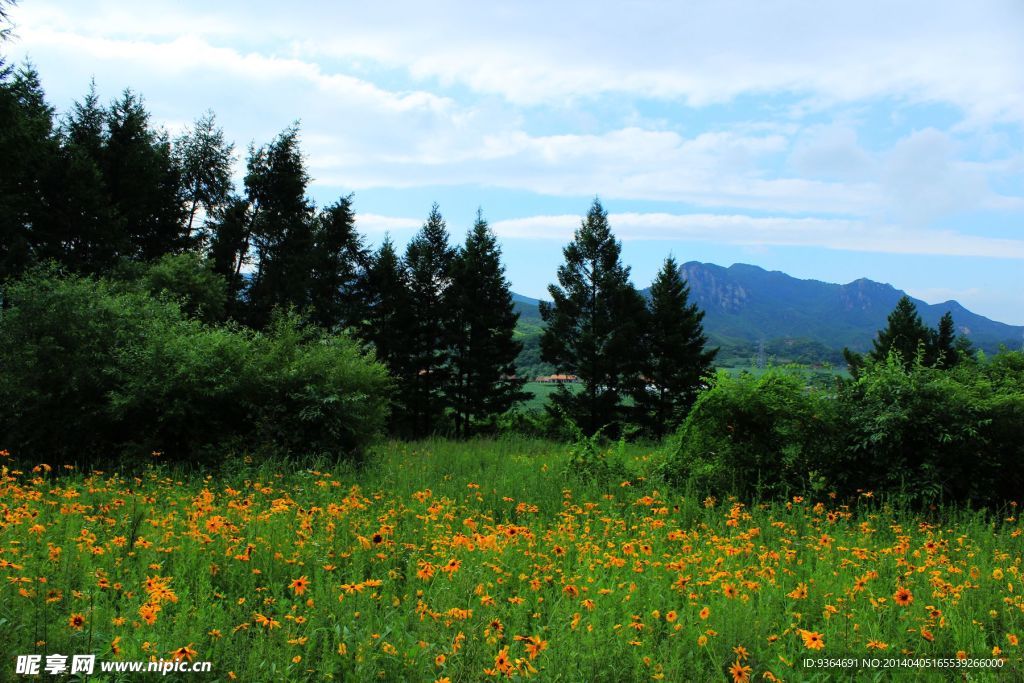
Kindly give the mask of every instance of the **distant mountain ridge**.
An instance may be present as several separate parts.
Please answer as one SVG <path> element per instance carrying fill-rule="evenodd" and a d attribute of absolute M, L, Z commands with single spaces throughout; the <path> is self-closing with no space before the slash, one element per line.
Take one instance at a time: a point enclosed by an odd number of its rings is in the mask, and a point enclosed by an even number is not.
<path fill-rule="evenodd" d="M 754 265 L 738 264 L 726 267 L 698 262 L 686 262 L 679 269 L 691 288 L 691 300 L 705 311 L 704 327 L 712 343 L 720 345 L 754 344 L 761 340 L 798 340 L 816 343 L 834 351 L 845 347 L 862 351 L 868 350 L 879 329 L 885 327 L 888 315 L 905 292 L 889 285 L 862 278 L 846 284 L 799 279 L 778 271 L 769 271 Z M 994 352 L 1002 343 L 1011 348 L 1020 348 L 1024 333 L 1024 327 L 1005 324 L 971 312 L 956 301 L 932 304 L 911 297 L 925 323 L 934 327 L 946 310 L 952 314 L 959 335 L 966 336 L 978 348 Z M 525 321 L 539 316 L 536 299 L 514 294 L 513 298 Z"/>

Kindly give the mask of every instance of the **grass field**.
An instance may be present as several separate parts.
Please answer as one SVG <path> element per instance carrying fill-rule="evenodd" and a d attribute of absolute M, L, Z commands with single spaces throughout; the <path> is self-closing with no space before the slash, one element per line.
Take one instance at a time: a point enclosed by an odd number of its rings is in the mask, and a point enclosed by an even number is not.
<path fill-rule="evenodd" d="M 1018 637 L 1024 629 L 1021 565 L 1024 542 L 1014 508 L 996 515 L 956 510 L 924 517 L 889 508 L 869 496 L 851 502 L 798 500 L 751 506 L 738 501 L 686 498 L 633 477 L 602 490 L 567 473 L 566 447 L 542 441 L 392 443 L 379 448 L 368 468 L 292 469 L 285 464 L 232 466 L 224 475 L 171 475 L 155 469 L 139 479 L 97 474 L 4 471 L 0 488 L 0 639 L 7 653 L 0 680 L 14 679 L 14 654 L 93 653 L 102 661 L 178 657 L 213 662 L 213 671 L 178 680 L 358 680 L 465 681 L 533 677 L 542 681 L 729 680 L 962 680 L 962 673 L 826 671 L 805 667 L 804 658 L 935 658 L 998 661 L 1001 668 L 970 669 L 971 680 L 1020 680 L 1023 675 Z M 636 472 L 649 453 L 627 448 L 627 468 Z"/>
<path fill-rule="evenodd" d="M 548 403 L 549 396 L 557 391 L 560 386 L 556 384 L 535 382 L 526 382 L 523 387 L 523 391 L 533 394 L 533 398 L 523 403 L 521 407 L 526 410 L 541 409 Z M 573 391 L 578 391 L 580 385 L 570 384 L 566 386 Z"/>

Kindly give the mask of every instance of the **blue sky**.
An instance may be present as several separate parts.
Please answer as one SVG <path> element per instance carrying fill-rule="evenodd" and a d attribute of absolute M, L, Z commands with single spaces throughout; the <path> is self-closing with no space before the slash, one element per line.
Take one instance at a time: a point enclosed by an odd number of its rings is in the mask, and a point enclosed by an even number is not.
<path fill-rule="evenodd" d="M 36 64 L 52 103 L 62 112 L 84 94 L 93 76 L 104 100 L 129 87 L 143 94 L 155 120 L 176 135 L 209 108 L 239 149 L 239 172 L 249 143 L 263 144 L 298 119 L 316 201 L 322 205 L 353 191 L 361 229 L 376 243 L 387 230 L 400 243 L 413 234 L 437 200 L 454 239 L 462 239 L 479 206 L 502 240 L 510 280 L 518 293 L 542 297 L 561 260 L 561 251 L 595 195 L 602 199 L 637 285 L 647 286 L 665 256 L 723 264 L 750 263 L 801 277 L 844 283 L 863 276 L 892 284 L 933 304 L 954 298 L 979 314 L 1024 325 L 1024 68 L 1024 2 L 631 2 L 600 7 L 591 2 L 429 3 L 217 2 L 83 2 L 23 0 L 10 12 L 17 29 L 6 53 Z"/>

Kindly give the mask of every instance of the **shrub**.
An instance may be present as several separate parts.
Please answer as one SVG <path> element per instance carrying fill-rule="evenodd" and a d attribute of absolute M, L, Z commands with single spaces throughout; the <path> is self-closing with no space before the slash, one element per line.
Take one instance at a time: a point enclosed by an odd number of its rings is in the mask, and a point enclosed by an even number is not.
<path fill-rule="evenodd" d="M 174 305 L 158 302 L 140 293 L 115 293 L 107 283 L 75 278 L 61 278 L 53 268 L 36 270 L 7 288 L 0 326 L 0 432 L 3 448 L 54 464 L 81 461 L 91 457 L 108 458 L 112 444 L 119 439 L 124 428 L 110 412 L 110 395 L 123 381 L 122 370 L 114 360 L 122 349 L 139 345 L 145 339 L 145 329 L 174 324 L 181 316 Z"/>
<path fill-rule="evenodd" d="M 260 443 L 271 447 L 276 451 L 300 456 L 317 455 L 335 457 L 341 454 L 359 452 L 385 427 L 390 381 L 386 369 L 364 353 L 356 341 L 344 335 L 328 334 L 314 327 L 303 327 L 294 314 L 279 315 L 271 325 L 269 333 L 256 336 L 255 366 L 260 387 L 247 403 L 255 419 L 255 431 Z"/>
<path fill-rule="evenodd" d="M 36 271 L 8 287 L 6 303 L 11 307 L 0 316 L 0 391 L 6 399 L 0 406 L 0 446 L 28 459 L 57 465 L 67 463 L 108 464 L 115 456 L 138 460 L 156 451 L 175 461 L 206 463 L 219 461 L 227 450 L 260 452 L 277 455 L 350 455 L 360 452 L 379 431 L 386 416 L 389 382 L 385 368 L 362 353 L 352 339 L 302 329 L 294 316 L 283 316 L 266 335 L 231 327 L 214 327 L 184 316 L 176 301 L 155 298 L 141 291 L 119 289 L 102 280 L 61 276 L 52 269 Z"/>
<path fill-rule="evenodd" d="M 660 467 L 663 476 L 676 484 L 686 483 L 700 491 L 760 496 L 783 495 L 821 485 L 820 473 L 827 468 L 833 446 L 834 430 L 834 403 L 822 392 L 806 386 L 804 378 L 783 369 L 770 369 L 758 378 L 746 372 L 734 377 L 723 371 L 715 377 L 712 387 L 701 394 L 678 433 L 675 441 Z"/>
<path fill-rule="evenodd" d="M 845 384 L 840 394 L 845 448 L 841 452 L 833 468 L 836 477 L 847 490 L 861 488 L 892 493 L 917 503 L 942 499 L 964 500 L 990 495 L 992 483 L 990 453 L 985 435 L 986 417 L 976 394 L 975 371 L 957 374 L 923 366 L 919 361 L 907 367 L 894 354 L 885 361 L 870 363 L 862 370 L 858 379 Z"/>

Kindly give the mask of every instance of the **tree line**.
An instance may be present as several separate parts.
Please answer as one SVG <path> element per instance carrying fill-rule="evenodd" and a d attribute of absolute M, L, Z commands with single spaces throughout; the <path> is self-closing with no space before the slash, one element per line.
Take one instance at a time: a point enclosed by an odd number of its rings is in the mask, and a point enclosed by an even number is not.
<path fill-rule="evenodd" d="M 142 97 L 128 89 L 106 106 L 100 102 L 95 85 L 61 117 L 47 101 L 37 71 L 27 65 L 3 70 L 0 87 L 0 154 L 8 161 L 0 186 L 0 282 L 11 282 L 38 264 L 55 263 L 67 274 L 119 280 L 144 280 L 153 294 L 177 297 L 184 311 L 210 325 L 232 324 L 256 331 L 268 330 L 282 311 L 294 310 L 304 322 L 332 333 L 349 333 L 373 351 L 394 379 L 390 431 L 408 438 L 443 432 L 460 436 L 495 428 L 498 417 L 528 397 L 514 364 L 523 347 L 515 332 L 517 318 L 497 239 L 480 211 L 459 245 L 452 246 L 446 221 L 435 203 L 421 228 L 401 252 L 388 237 L 373 251 L 357 229 L 352 194 L 319 208 L 308 196 L 310 178 L 302 152 L 298 124 L 289 126 L 267 144 L 248 146 L 240 188 L 232 178 L 238 153 L 210 111 L 175 138 L 153 124 Z M 633 423 L 658 436 L 680 422 L 715 354 L 705 348 L 700 311 L 690 303 L 675 260 L 668 258 L 646 302 L 632 285 L 601 203 L 597 199 L 565 252 L 565 262 L 550 290 L 554 302 L 542 308 L 546 328 L 541 343 L 541 360 L 581 380 L 583 391 L 560 390 L 550 407 L 553 416 L 574 420 L 588 434 Z"/>

